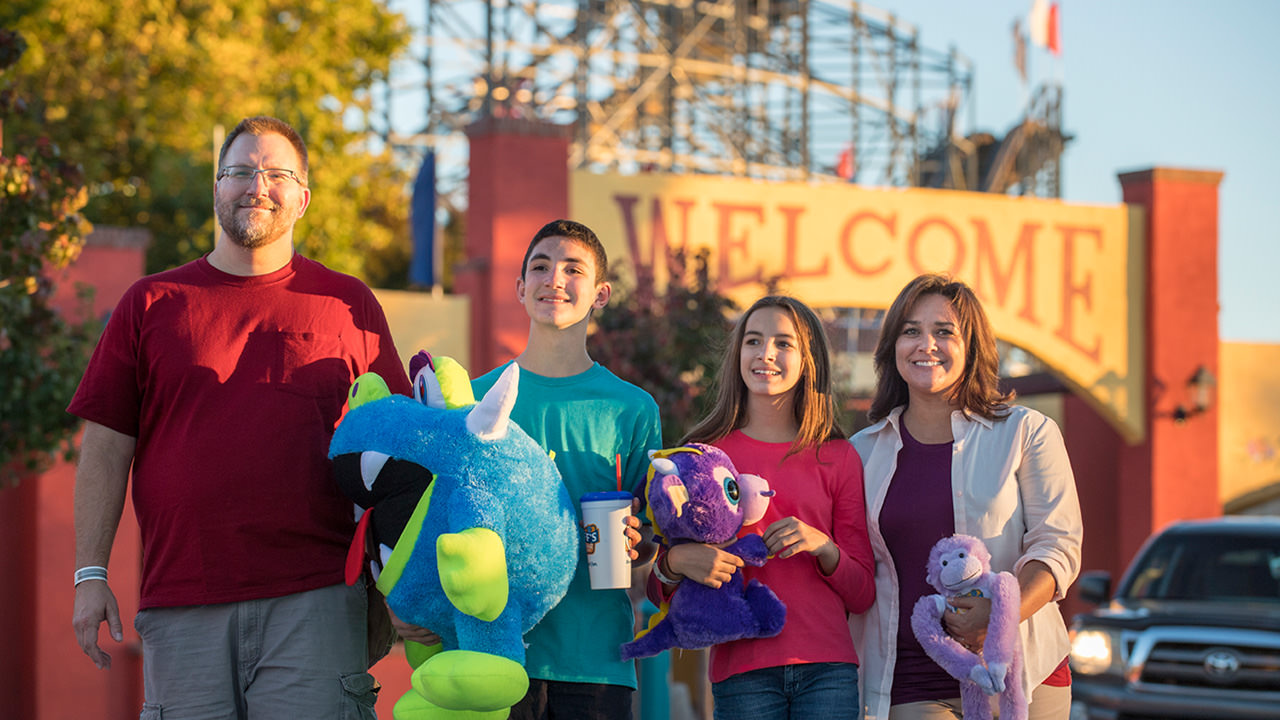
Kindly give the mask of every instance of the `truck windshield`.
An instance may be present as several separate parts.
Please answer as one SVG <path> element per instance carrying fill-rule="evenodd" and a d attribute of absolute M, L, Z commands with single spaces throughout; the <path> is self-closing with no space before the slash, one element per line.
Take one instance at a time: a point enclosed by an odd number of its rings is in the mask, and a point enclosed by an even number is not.
<path fill-rule="evenodd" d="M 1238 602 L 1243 601 L 1280 603 L 1280 537 L 1240 535 L 1170 534 L 1159 538 L 1147 551 L 1131 573 L 1122 595 L 1132 599 L 1152 599 Z"/>

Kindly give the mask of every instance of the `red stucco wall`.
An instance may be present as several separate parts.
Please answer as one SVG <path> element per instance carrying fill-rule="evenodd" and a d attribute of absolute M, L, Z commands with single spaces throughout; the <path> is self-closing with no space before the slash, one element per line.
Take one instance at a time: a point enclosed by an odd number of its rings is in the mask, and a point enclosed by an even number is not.
<path fill-rule="evenodd" d="M 469 263 L 456 274 L 457 291 L 471 298 L 471 372 L 474 377 L 512 358 L 524 349 L 528 331 L 528 317 L 516 300 L 516 285 L 528 242 L 544 223 L 568 216 L 569 175 L 568 171 L 569 129 L 563 126 L 516 119 L 490 119 L 467 128 L 470 145 L 470 172 L 466 246 Z"/>
<path fill-rule="evenodd" d="M 1144 540 L 1153 532 L 1176 520 L 1221 515 L 1218 491 L 1218 413 L 1215 402 L 1207 412 L 1177 423 L 1172 415 L 1178 406 L 1190 407 L 1192 400 L 1186 383 L 1201 365 L 1217 375 L 1219 352 L 1217 247 L 1218 243 L 1218 186 L 1222 173 L 1159 168 L 1119 175 L 1126 203 L 1144 208 L 1145 282 L 1144 337 L 1145 351 L 1146 441 L 1130 447 L 1079 398 L 1066 399 L 1064 433 L 1077 479 L 1085 521 L 1084 569 L 1109 570 L 1117 578 Z"/>
<path fill-rule="evenodd" d="M 141 646 L 130 622 L 136 612 L 139 584 L 140 541 L 131 506 L 127 504 L 116 539 L 109 568 L 111 582 L 124 620 L 125 644 L 114 643 L 104 629 L 99 640 L 112 657 L 112 669 L 99 671 L 81 651 L 72 632 L 74 552 L 73 502 L 75 465 L 61 461 L 44 474 L 26 479 L 22 488 L 32 496 L 31 531 L 20 555 L 37 569 L 30 583 L 34 612 L 25 616 L 33 642 L 23 660 L 35 674 L 31 684 L 20 689 L 23 697 L 35 698 L 34 713 L 13 715 L 36 720 L 80 720 L 89 717 L 113 720 L 135 719 L 142 705 Z M 149 236 L 143 231 L 99 227 L 90 235 L 79 259 L 65 270 L 49 273 L 57 285 L 54 305 L 70 317 L 80 310 L 76 296 L 76 283 L 85 283 L 95 289 L 91 313 L 100 319 L 111 311 L 129 286 L 144 274 L 144 255 Z M 0 657 L 10 657 L 13 649 L 0 646 Z"/>

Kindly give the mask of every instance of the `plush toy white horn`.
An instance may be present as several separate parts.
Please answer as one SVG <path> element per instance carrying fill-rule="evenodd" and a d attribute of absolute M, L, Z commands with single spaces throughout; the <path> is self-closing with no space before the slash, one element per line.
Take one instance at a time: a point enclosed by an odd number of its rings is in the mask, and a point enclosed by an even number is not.
<path fill-rule="evenodd" d="M 508 428 L 509 416 L 517 397 L 519 373 L 518 365 L 511 363 L 488 392 L 475 406 L 467 416 L 466 425 L 468 431 L 485 441 L 491 441 L 504 437 Z"/>
<path fill-rule="evenodd" d="M 666 475 L 676 474 L 678 470 L 674 462 L 667 458 L 663 457 L 652 458 L 651 463 L 656 472 Z"/>

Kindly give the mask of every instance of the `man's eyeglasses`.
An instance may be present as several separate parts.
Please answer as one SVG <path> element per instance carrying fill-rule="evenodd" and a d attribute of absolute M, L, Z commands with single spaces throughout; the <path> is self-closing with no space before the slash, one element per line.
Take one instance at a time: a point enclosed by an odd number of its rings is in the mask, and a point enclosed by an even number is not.
<path fill-rule="evenodd" d="M 305 186 L 301 178 L 292 170 L 280 168 L 268 168 L 258 169 L 247 166 L 236 166 L 224 167 L 217 175 L 218 180 L 226 179 L 231 183 L 237 185 L 246 185 L 252 183 L 257 174 L 262 174 L 268 185 L 277 186 L 289 180 L 295 181 L 301 186 Z"/>

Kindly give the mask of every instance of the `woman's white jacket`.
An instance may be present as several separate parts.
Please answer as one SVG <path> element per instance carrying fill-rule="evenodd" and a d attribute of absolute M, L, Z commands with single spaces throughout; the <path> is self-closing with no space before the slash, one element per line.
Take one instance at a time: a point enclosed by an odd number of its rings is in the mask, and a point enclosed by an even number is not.
<path fill-rule="evenodd" d="M 993 421 L 960 411 L 952 412 L 953 448 L 951 470 L 955 531 L 982 539 L 991 553 L 993 570 L 1018 573 L 1027 562 L 1037 559 L 1048 567 L 1056 582 L 1056 597 L 1019 626 L 1024 660 L 1023 681 L 1027 696 L 1063 661 L 1069 650 L 1068 635 L 1058 604 L 1080 571 L 1082 524 L 1076 486 L 1061 433 L 1055 422 L 1036 410 L 1014 405 L 1006 417 Z M 888 717 L 899 614 L 899 572 L 924 574 L 925 568 L 895 568 L 886 546 L 878 519 L 902 444 L 900 425 L 903 407 L 898 407 L 886 418 L 850 438 L 863 461 L 870 541 L 875 555 L 876 601 L 868 611 L 849 620 L 860 660 L 859 679 L 865 720 L 883 720 Z M 903 598 L 909 612 L 916 598 Z"/>

